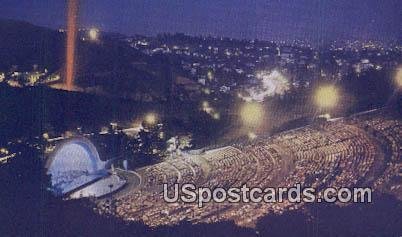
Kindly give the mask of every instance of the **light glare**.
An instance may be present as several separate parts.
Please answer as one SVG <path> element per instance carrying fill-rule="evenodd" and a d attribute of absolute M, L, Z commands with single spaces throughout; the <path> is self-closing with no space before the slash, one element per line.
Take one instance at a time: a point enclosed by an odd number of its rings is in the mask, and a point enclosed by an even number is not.
<path fill-rule="evenodd" d="M 264 115 L 264 110 L 261 104 L 254 102 L 246 102 L 242 107 L 240 111 L 240 116 L 242 121 L 245 126 L 254 127 L 255 127 L 259 126 L 262 122 Z"/>
<path fill-rule="evenodd" d="M 395 76 L 395 82 L 398 88 L 401 89 L 402 89 L 402 66 L 400 66 L 397 70 Z"/>
<path fill-rule="evenodd" d="M 89 30 L 89 34 L 88 32 L 90 40 L 95 41 L 99 40 L 98 39 L 99 33 L 98 34 L 98 29 L 94 28 L 92 28 Z"/>
<path fill-rule="evenodd" d="M 145 117 L 144 120 L 147 124 L 152 125 L 156 124 L 157 120 L 157 118 L 156 114 L 152 113 L 148 113 Z"/>
<path fill-rule="evenodd" d="M 337 104 L 339 97 L 337 88 L 331 85 L 326 85 L 328 86 L 323 86 L 317 89 L 316 93 L 315 94 L 315 101 L 318 106 L 324 108 L 329 108 L 333 107 Z"/>

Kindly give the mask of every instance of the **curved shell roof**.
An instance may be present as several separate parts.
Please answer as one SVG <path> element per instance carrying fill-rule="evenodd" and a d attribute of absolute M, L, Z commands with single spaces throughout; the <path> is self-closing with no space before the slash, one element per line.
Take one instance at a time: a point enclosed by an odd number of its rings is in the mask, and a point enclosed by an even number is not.
<path fill-rule="evenodd" d="M 83 185 L 93 181 L 104 176 L 106 172 L 105 167 L 105 163 L 100 160 L 99 155 L 94 145 L 86 138 L 73 138 L 65 141 L 58 145 L 53 153 L 50 157 L 47 163 L 47 172 L 51 177 L 52 186 L 56 193 L 64 194 L 78 188 Z"/>

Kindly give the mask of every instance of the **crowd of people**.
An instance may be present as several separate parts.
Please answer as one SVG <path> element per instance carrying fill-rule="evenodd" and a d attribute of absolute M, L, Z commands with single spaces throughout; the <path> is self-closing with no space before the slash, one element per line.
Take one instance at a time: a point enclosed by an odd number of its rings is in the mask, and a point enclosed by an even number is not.
<path fill-rule="evenodd" d="M 402 173 L 402 154 L 401 150 L 402 136 L 402 128 L 399 121 L 395 119 L 386 120 L 381 116 L 378 115 L 373 118 L 369 120 L 362 121 L 356 118 L 352 121 L 357 124 L 361 127 L 367 131 L 378 140 L 381 147 L 385 154 L 385 165 L 384 170 L 375 182 L 374 187 L 380 189 L 384 191 L 391 189 L 394 191 L 402 189 L 401 183 L 393 185 L 392 184 L 391 180 L 396 177 L 401 177 Z"/>
<path fill-rule="evenodd" d="M 298 183 L 305 187 L 312 187 L 319 191 L 326 187 L 350 187 L 358 185 L 369 186 L 375 189 L 388 182 L 391 178 L 401 174 L 401 129 L 402 125 L 399 121 L 386 116 L 363 117 L 347 118 L 331 122 L 319 123 L 282 133 L 244 145 L 230 146 L 206 151 L 198 155 L 185 154 L 181 157 L 163 162 L 145 169 L 138 173 L 142 174 L 142 183 L 126 195 L 116 200 L 114 207 L 100 208 L 100 212 L 109 212 L 126 220 L 143 220 L 147 225 L 154 226 L 177 223 L 184 220 L 194 222 L 214 222 L 220 220 L 234 220 L 237 224 L 246 226 L 254 223 L 260 218 L 269 213 L 282 213 L 288 210 L 294 210 L 302 207 L 304 203 L 292 203 L 286 199 L 282 202 L 240 203 L 230 203 L 226 201 L 222 203 L 205 203 L 204 207 L 198 208 L 197 203 L 167 203 L 163 200 L 161 187 L 164 182 L 168 184 L 192 182 L 199 187 L 240 187 L 243 183 L 250 187 L 290 187 Z"/>

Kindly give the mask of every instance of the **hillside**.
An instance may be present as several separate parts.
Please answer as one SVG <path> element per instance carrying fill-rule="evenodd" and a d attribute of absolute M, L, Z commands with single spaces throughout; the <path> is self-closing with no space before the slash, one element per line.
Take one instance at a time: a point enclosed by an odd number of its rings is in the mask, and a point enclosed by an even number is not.
<path fill-rule="evenodd" d="M 31 70 L 33 64 L 37 64 L 52 71 L 57 70 L 61 67 L 64 53 L 63 43 L 64 41 L 64 35 L 56 31 L 41 27 L 35 26 L 29 23 L 11 20 L 0 19 L 0 70 L 5 71 L 9 70 L 13 65 L 17 65 L 20 70 Z"/>
<path fill-rule="evenodd" d="M 164 73 L 166 66 L 166 60 L 162 59 L 154 60 L 157 64 L 149 65 L 150 60 L 149 56 L 143 54 L 137 50 L 130 47 L 112 35 L 114 34 L 103 33 L 99 42 L 90 42 L 80 39 L 86 32 L 80 32 L 80 38 L 77 42 L 77 62 L 76 85 L 85 89 L 91 87 L 95 91 L 117 96 L 129 97 L 134 98 L 138 93 L 142 94 L 146 93 L 159 98 L 164 96 L 165 80 Z M 35 64 L 42 69 L 47 68 L 51 73 L 56 72 L 62 74 L 64 66 L 65 50 L 65 33 L 19 21 L 0 19 L 0 71 L 8 71 L 13 67 L 19 71 L 30 71 Z"/>

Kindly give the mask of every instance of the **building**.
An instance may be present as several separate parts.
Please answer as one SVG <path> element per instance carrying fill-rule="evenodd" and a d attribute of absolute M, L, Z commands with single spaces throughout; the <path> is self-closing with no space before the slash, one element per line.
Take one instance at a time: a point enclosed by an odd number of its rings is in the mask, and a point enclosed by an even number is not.
<path fill-rule="evenodd" d="M 87 138 L 72 138 L 64 141 L 58 145 L 47 161 L 46 166 L 47 172 L 51 177 L 51 186 L 52 190 L 56 195 L 73 198 L 94 196 L 99 197 L 106 195 L 117 190 L 122 187 L 125 183 L 120 177 L 108 171 L 108 167 L 110 166 L 110 162 L 101 161 L 98 152 L 93 144 Z"/>

